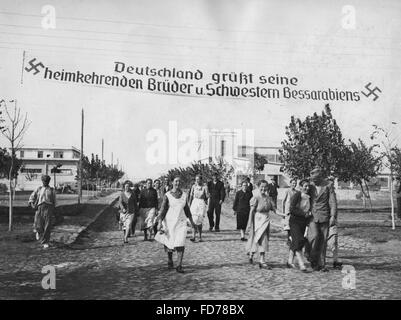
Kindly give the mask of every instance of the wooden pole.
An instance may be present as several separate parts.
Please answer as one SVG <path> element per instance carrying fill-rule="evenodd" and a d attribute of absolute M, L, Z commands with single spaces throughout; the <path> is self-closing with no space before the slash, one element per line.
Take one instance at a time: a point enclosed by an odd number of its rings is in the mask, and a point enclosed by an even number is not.
<path fill-rule="evenodd" d="M 80 177 L 79 182 L 79 189 L 78 204 L 82 203 L 81 202 L 82 196 L 82 188 L 83 170 L 82 166 L 83 158 L 83 142 L 84 124 L 84 111 L 82 108 L 81 115 L 81 148 L 80 153 L 79 172 L 80 172 L 79 177 Z"/>

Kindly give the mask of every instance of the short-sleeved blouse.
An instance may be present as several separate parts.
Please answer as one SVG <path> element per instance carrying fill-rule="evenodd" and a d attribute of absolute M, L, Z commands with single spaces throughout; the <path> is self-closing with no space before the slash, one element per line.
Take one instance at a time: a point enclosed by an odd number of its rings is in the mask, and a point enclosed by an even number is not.
<path fill-rule="evenodd" d="M 272 210 L 275 210 L 275 206 L 272 200 L 269 196 L 263 196 L 259 193 L 257 193 L 251 198 L 250 202 L 250 206 L 254 208 L 256 208 L 256 212 L 265 213 L 267 213 Z"/>

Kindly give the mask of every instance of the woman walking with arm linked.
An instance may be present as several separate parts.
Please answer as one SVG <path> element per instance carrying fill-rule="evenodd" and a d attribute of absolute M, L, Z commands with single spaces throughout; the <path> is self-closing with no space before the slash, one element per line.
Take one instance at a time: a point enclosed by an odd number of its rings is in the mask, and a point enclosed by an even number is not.
<path fill-rule="evenodd" d="M 246 248 L 249 253 L 249 262 L 253 264 L 253 257 L 256 252 L 259 252 L 260 259 L 259 266 L 261 268 L 271 269 L 272 268 L 265 263 L 265 256 L 268 251 L 269 247 L 270 211 L 275 212 L 276 209 L 273 200 L 269 197 L 268 190 L 268 181 L 262 180 L 259 187 L 260 192 L 256 193 L 255 194 L 250 201 L 250 214 L 248 223 L 249 237 Z"/>

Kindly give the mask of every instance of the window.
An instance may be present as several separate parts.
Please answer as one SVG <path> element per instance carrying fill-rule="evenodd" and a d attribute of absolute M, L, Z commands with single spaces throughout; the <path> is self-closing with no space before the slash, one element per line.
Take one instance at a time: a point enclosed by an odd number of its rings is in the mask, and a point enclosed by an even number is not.
<path fill-rule="evenodd" d="M 56 172 L 56 174 L 64 176 L 68 176 L 73 175 L 72 170 L 73 169 L 62 169 L 58 168 Z M 52 175 L 53 174 L 55 173 L 55 169 L 53 167 L 51 170 Z"/>
<path fill-rule="evenodd" d="M 43 158 L 43 151 L 38 151 L 37 156 L 39 158 Z"/>
<path fill-rule="evenodd" d="M 42 173 L 42 169 L 38 168 L 22 168 L 21 171 L 21 173 L 34 173 L 32 174 L 38 173 Z"/>
<path fill-rule="evenodd" d="M 383 188 L 389 188 L 389 178 L 387 177 L 378 177 L 378 181 L 382 189 Z"/>
<path fill-rule="evenodd" d="M 273 154 L 269 154 L 266 156 L 268 163 L 275 163 L 276 161 L 276 156 Z"/>
<path fill-rule="evenodd" d="M 276 163 L 283 163 L 280 158 L 281 156 L 282 155 L 278 154 L 276 156 Z"/>
<path fill-rule="evenodd" d="M 20 152 L 20 158 L 24 158 L 24 152 L 22 149 Z"/>
<path fill-rule="evenodd" d="M 221 142 L 221 156 L 224 157 L 226 153 L 226 142 L 227 141 L 223 140 Z"/>
<path fill-rule="evenodd" d="M 54 158 L 63 158 L 63 152 L 61 151 L 54 151 Z"/>
<path fill-rule="evenodd" d="M 239 157 L 246 157 L 247 155 L 247 147 L 245 146 L 239 146 Z"/>

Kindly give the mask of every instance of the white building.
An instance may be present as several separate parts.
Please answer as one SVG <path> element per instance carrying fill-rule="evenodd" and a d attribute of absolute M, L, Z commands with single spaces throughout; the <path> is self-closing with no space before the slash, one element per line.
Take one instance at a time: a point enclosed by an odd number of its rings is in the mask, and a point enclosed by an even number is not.
<path fill-rule="evenodd" d="M 280 160 L 280 147 L 264 146 L 253 146 L 254 138 L 251 132 L 243 132 L 240 130 L 210 130 L 207 135 L 203 135 L 199 147 L 201 155 L 200 159 L 202 162 L 211 161 L 217 157 L 221 157 L 234 167 L 234 174 L 233 178 L 230 182 L 232 186 L 238 186 L 244 178 L 249 177 L 256 183 L 263 179 L 268 180 L 272 178 L 276 181 L 277 185 L 281 188 L 289 187 L 290 183 L 290 178 L 284 171 L 283 164 Z M 390 184 L 390 173 L 385 169 L 375 178 L 371 179 L 369 185 L 374 189 L 389 190 Z M 265 156 L 268 162 L 264 167 L 264 170 L 257 174 L 253 175 L 254 157 L 255 153 Z M 354 186 L 350 183 L 338 182 L 337 186 L 341 189 L 349 189 L 358 188 L 358 186 Z"/>
<path fill-rule="evenodd" d="M 76 184 L 75 176 L 76 178 L 80 155 L 80 151 L 74 147 L 67 147 L 53 146 L 49 147 L 33 146 L 31 147 L 23 147 L 17 151 L 17 157 L 23 162 L 17 179 L 16 190 L 33 190 L 41 185 L 41 177 L 43 174 L 47 174 L 51 176 L 51 186 L 57 185 L 57 186 L 65 184 L 72 185 Z M 56 166 L 60 166 L 55 169 Z"/>
<path fill-rule="evenodd" d="M 289 179 L 282 171 L 282 164 L 279 159 L 279 148 L 273 147 L 254 146 L 254 141 L 253 130 L 209 130 L 207 135 L 203 135 L 199 145 L 200 157 L 200 162 L 212 161 L 220 156 L 222 158 L 234 167 L 234 175 L 230 185 L 237 186 L 245 177 L 250 177 L 256 182 L 263 179 L 274 178 L 280 187 L 289 186 Z M 254 156 L 255 152 L 267 157 L 268 162 L 263 171 L 253 176 L 254 160 Z"/>

